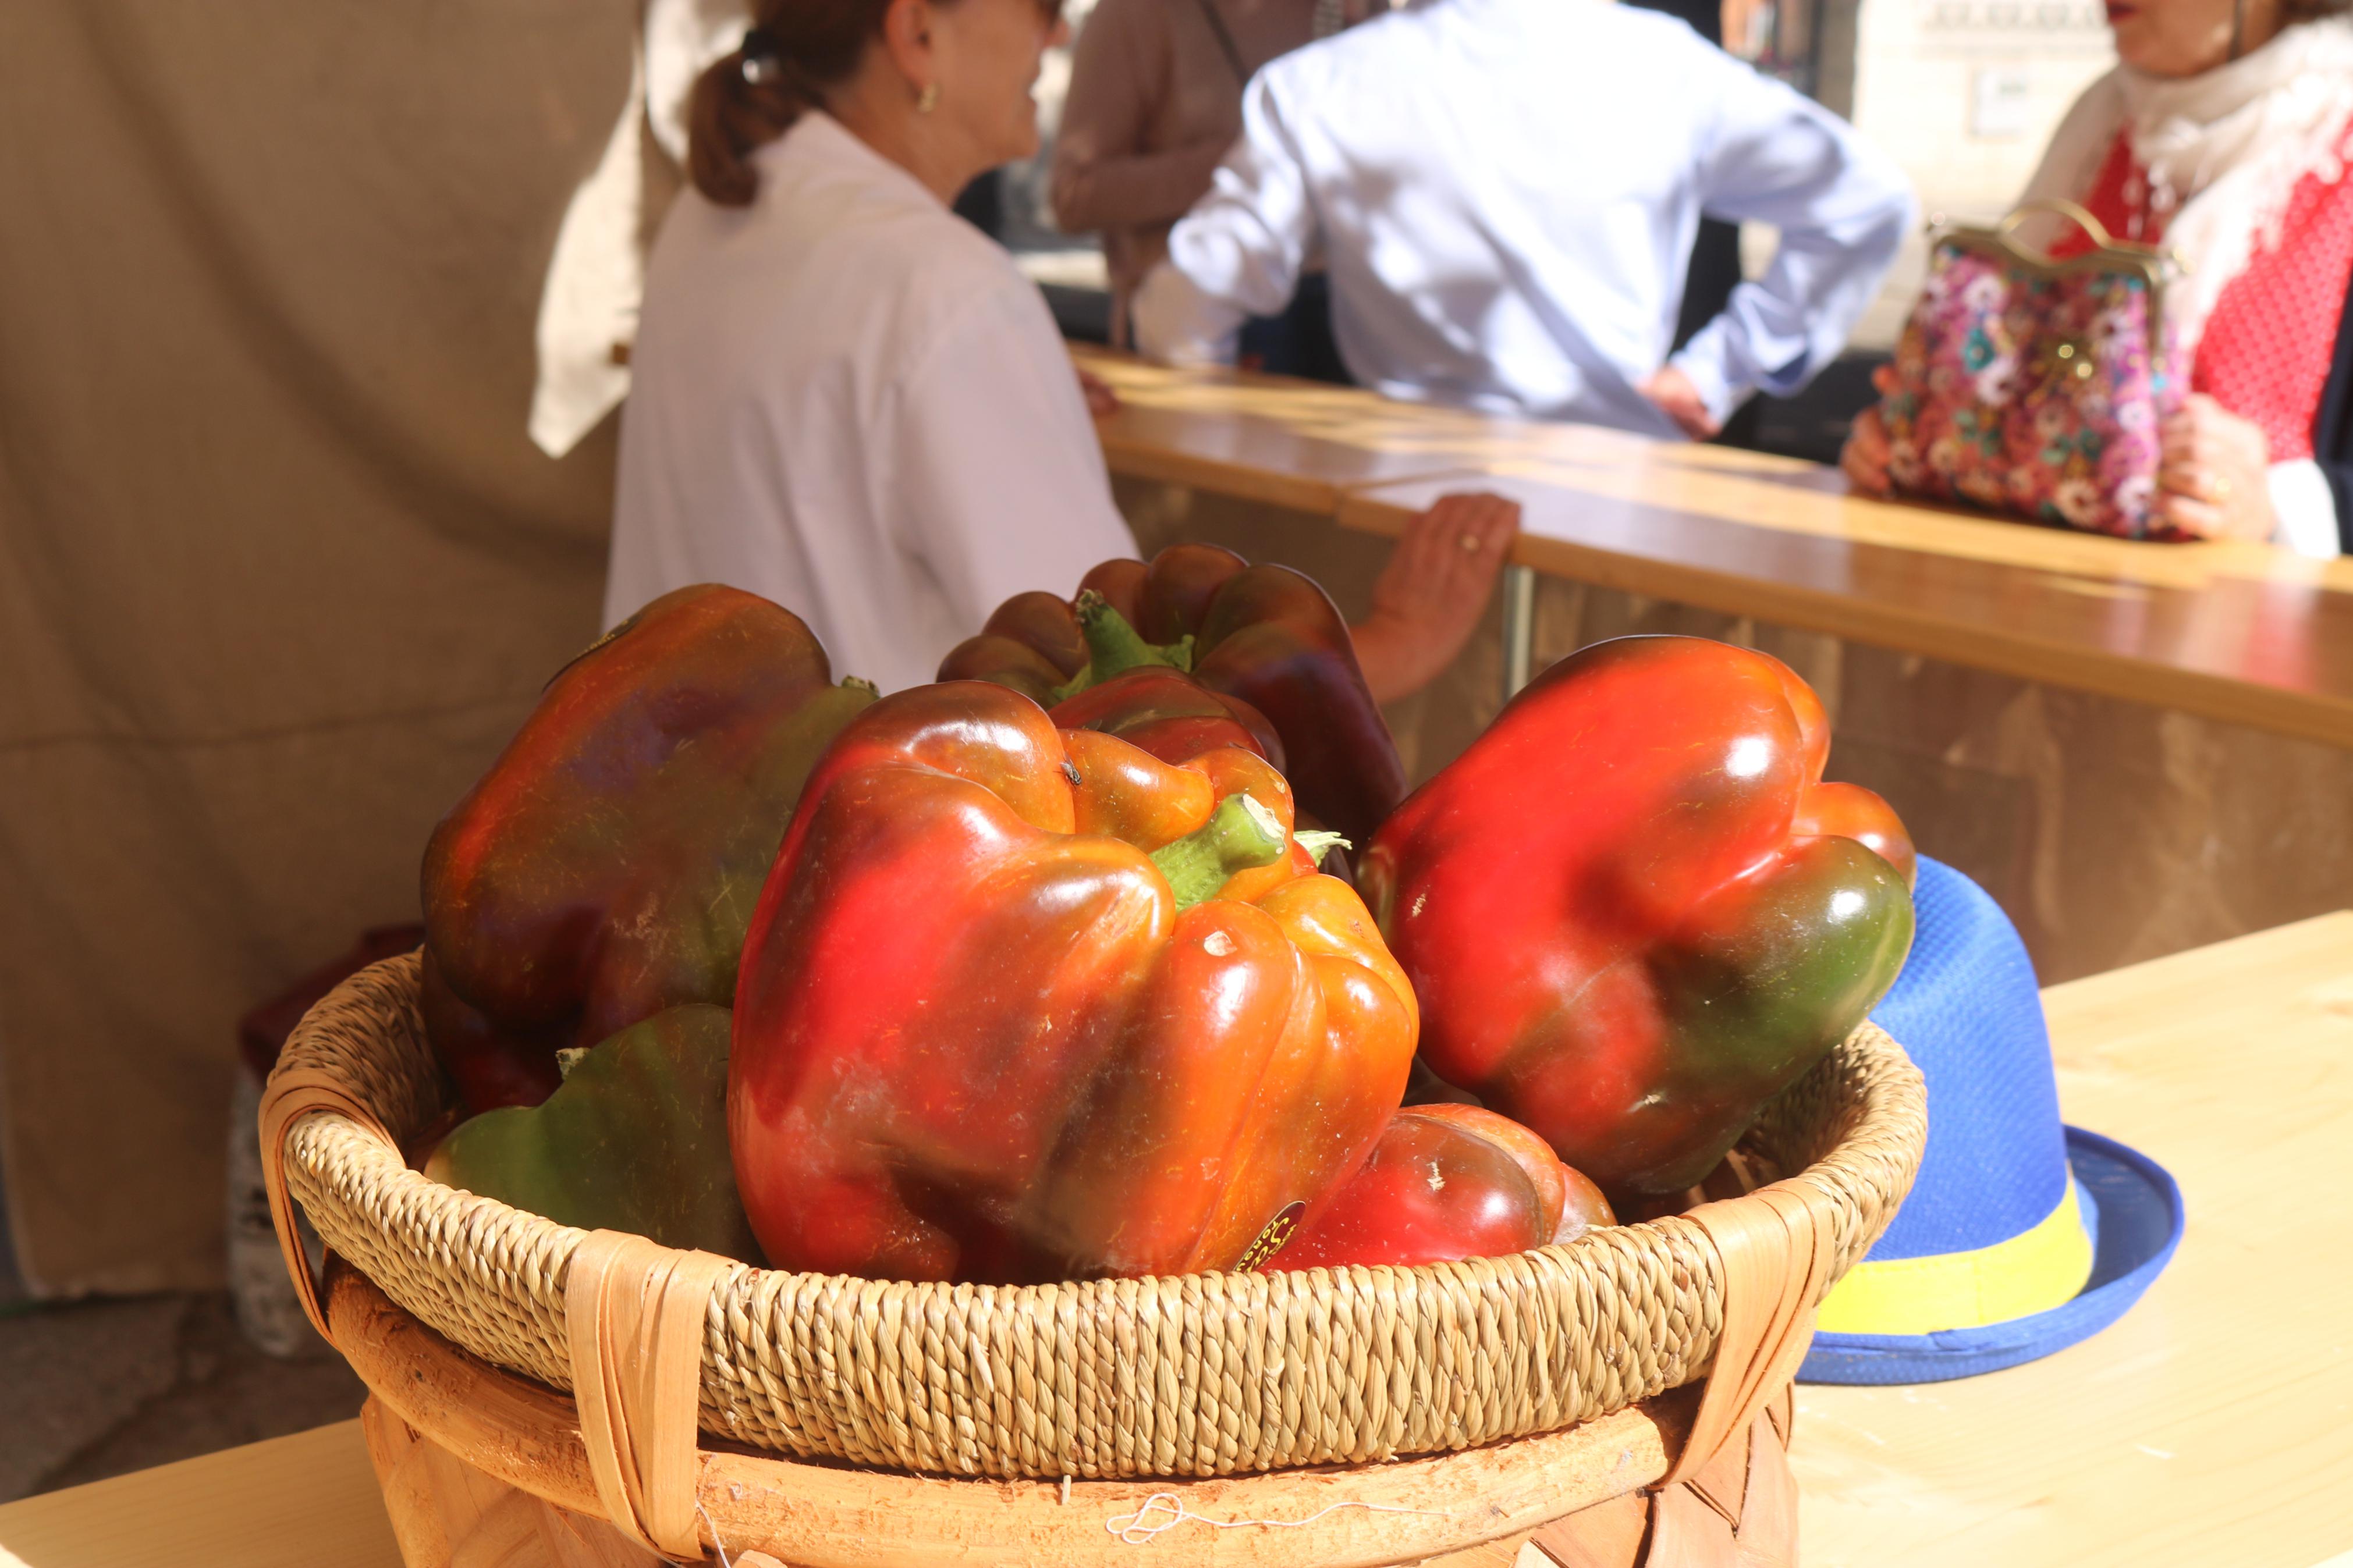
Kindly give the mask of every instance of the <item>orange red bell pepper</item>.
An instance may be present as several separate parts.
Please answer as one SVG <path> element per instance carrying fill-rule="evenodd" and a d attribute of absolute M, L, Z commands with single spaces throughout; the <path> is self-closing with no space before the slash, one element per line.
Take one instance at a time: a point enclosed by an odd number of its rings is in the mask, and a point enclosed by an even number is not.
<path fill-rule="evenodd" d="M 1862 1020 L 1901 968 L 1912 934 L 1910 842 L 1894 813 L 1866 789 L 1822 781 L 1830 732 L 1820 700 L 1785 665 L 1753 651 L 1694 637 L 1630 637 L 1593 646 L 1554 666 L 1512 701 L 1483 736 L 1402 805 L 1373 839 L 1358 879 L 1423 1006 L 1422 1058 L 1434 1073 L 1541 1134 L 1566 1161 L 1613 1193 L 1673 1193 L 1699 1182 L 1748 1127 L 1762 1106 Z"/>
<path fill-rule="evenodd" d="M 1230 1268 L 1263 1233 L 1305 1217 L 1369 1151 L 1401 1096 L 1416 1034 L 1416 1001 L 1351 888 L 1322 874 L 1293 837 L 1290 789 L 1261 756 L 1224 745 L 1172 763 L 1108 733 L 1060 730 L 1034 701 L 1003 686 L 966 680 L 915 689 L 881 700 L 847 726 L 816 769 L 759 900 L 740 973 L 730 1066 L 729 1126 L 744 1205 L 776 1266 L 894 1279 L 1023 1281 Z"/>

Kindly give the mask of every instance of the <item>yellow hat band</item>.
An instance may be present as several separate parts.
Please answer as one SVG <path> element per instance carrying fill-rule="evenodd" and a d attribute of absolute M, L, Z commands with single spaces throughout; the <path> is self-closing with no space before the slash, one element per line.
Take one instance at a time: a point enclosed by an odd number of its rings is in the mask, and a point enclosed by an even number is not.
<path fill-rule="evenodd" d="M 2057 1207 L 2042 1221 L 2013 1237 L 1974 1250 L 1900 1259 L 1865 1260 L 1846 1275 L 1824 1300 L 1817 1327 L 1824 1333 L 1915 1336 L 2003 1322 L 2056 1308 L 2079 1294 L 2091 1276 L 2094 1250 L 2079 1213 L 2075 1184 L 2070 1179 Z"/>

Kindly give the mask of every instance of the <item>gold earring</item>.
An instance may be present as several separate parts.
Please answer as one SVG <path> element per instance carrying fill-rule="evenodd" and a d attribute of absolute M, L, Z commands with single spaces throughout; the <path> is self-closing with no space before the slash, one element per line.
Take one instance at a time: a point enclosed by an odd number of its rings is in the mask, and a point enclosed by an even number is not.
<path fill-rule="evenodd" d="M 939 97 L 939 88 L 935 81 L 924 85 L 919 92 L 915 104 L 916 112 L 928 115 L 935 110 Z"/>

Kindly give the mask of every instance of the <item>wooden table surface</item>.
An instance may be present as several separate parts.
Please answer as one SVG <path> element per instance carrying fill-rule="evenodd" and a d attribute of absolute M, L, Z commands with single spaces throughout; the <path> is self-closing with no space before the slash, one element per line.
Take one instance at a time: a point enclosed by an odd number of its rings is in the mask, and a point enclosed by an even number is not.
<path fill-rule="evenodd" d="M 1484 488 L 1521 500 L 1526 527 L 1514 558 L 1540 572 L 1844 637 L 1860 642 L 2353 747 L 2353 560 L 2317 562 L 2253 544 L 2145 544 L 1996 521 L 1954 510 L 1850 496 L 1835 469 L 1724 447 L 1664 443 L 1619 432 L 1397 403 L 1364 391 L 1204 370 L 1175 370 L 1083 351 L 1078 360 L 1115 385 L 1125 405 L 1100 431 L 1113 471 L 1333 517 L 1345 527 L 1395 534 L 1411 513 L 1449 490 Z"/>
<path fill-rule="evenodd" d="M 0 1568 L 403 1568 L 356 1419 L 7 1504 L 0 1506 Z"/>
<path fill-rule="evenodd" d="M 2045 994 L 2068 1120 L 2133 1144 L 2173 1171 L 2188 1199 L 2188 1235 L 2174 1262 L 2136 1310 L 2105 1333 L 2040 1362 L 1963 1382 L 1887 1389 L 1800 1387 L 1795 1459 L 1803 1495 L 1802 1554 L 1811 1568 L 1904 1563 L 1909 1568 L 2106 1564 L 2313 1568 L 2353 1550 L 2353 1213 L 2340 1189 L 2353 1124 L 2353 913 L 2340 913 L 2051 989 Z M 35 1568 L 265 1568 L 295 1563 L 393 1568 L 398 1560 L 354 1422 L 0 1507 L 0 1564 L 12 1553 Z"/>
<path fill-rule="evenodd" d="M 2041 1563 L 2306 1568 L 2353 1551 L 2353 1210 L 2343 1194 L 2347 1151 L 2353 1146 L 2353 913 L 2338 913 L 2055 987 L 2045 993 L 2066 1120 L 2126 1142 L 2166 1165 L 2184 1190 L 2188 1231 L 2174 1261 L 2137 1307 L 2110 1330 L 2046 1359 L 1975 1379 L 1884 1390 L 1801 1385 L 1794 1458 L 1802 1495 L 1802 1545 L 1808 1567 L 1899 1563 L 1916 1568 Z"/>

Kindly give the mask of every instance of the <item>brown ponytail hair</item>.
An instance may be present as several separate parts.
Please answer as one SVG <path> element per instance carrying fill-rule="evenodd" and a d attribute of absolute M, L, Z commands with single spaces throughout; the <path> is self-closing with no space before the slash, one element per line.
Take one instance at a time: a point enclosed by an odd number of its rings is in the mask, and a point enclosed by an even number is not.
<path fill-rule="evenodd" d="M 695 187 L 708 199 L 722 205 L 748 206 L 757 192 L 757 174 L 748 161 L 753 151 L 782 135 L 807 108 L 822 106 L 823 90 L 853 76 L 870 43 L 881 35 L 891 0 L 757 0 L 754 24 L 741 46 L 709 67 L 696 82 L 690 101 L 688 173 Z"/>

